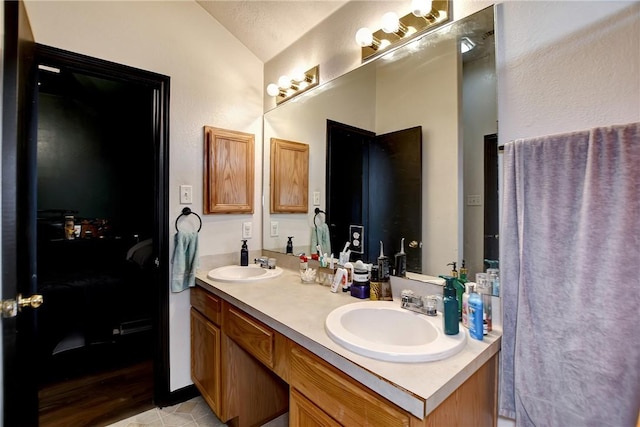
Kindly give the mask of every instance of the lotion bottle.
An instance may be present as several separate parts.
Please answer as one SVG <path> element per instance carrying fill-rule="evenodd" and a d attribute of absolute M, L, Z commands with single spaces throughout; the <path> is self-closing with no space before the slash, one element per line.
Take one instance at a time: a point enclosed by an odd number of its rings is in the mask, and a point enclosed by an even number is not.
<path fill-rule="evenodd" d="M 240 265 L 243 266 L 248 266 L 249 254 L 247 244 L 247 240 L 242 240 L 242 244 L 240 256 Z"/>
<path fill-rule="evenodd" d="M 470 292 L 468 302 L 468 318 L 469 332 L 471 337 L 478 340 L 483 340 L 483 303 L 482 298 L 479 294 L 475 292 L 475 286 L 470 284 Z"/>
<path fill-rule="evenodd" d="M 292 243 L 293 236 L 287 236 L 288 240 L 286 246 L 286 254 L 293 254 L 293 241 Z"/>
<path fill-rule="evenodd" d="M 445 285 L 443 291 L 443 330 L 446 335 L 455 335 L 459 333 L 459 324 L 457 308 L 458 306 L 455 288 L 453 284 L 454 280 L 453 276 L 448 276 L 440 275 L 441 278 L 445 279 Z"/>

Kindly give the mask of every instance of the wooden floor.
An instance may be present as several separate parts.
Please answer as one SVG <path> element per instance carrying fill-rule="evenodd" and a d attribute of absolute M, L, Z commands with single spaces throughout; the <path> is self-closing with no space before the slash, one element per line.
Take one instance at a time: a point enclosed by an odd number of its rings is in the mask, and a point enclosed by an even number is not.
<path fill-rule="evenodd" d="M 135 336 L 128 340 L 87 347 L 63 353 L 41 362 L 42 373 L 39 394 L 39 419 L 41 427 L 63 427 L 105 426 L 154 407 L 152 403 L 153 395 L 153 364 L 149 336 Z"/>
<path fill-rule="evenodd" d="M 47 385 L 40 390 L 39 394 L 40 414 L 39 418 L 41 427 L 104 426 L 155 407 L 152 403 L 153 391 L 153 363 L 149 360 L 116 370 L 93 374 L 79 378 Z"/>

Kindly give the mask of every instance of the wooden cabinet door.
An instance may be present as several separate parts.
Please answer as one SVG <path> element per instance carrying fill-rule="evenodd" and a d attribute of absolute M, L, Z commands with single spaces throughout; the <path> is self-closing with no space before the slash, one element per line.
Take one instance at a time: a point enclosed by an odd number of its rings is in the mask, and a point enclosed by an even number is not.
<path fill-rule="evenodd" d="M 219 328 L 209 321 L 195 309 L 191 307 L 191 376 L 193 381 L 205 400 L 218 417 L 222 416 L 221 411 L 222 407 L 221 396 L 221 332 Z"/>
<path fill-rule="evenodd" d="M 292 387 L 290 392 L 289 413 L 290 426 L 307 427 L 338 427 L 341 425 L 338 423 L 293 388 Z"/>

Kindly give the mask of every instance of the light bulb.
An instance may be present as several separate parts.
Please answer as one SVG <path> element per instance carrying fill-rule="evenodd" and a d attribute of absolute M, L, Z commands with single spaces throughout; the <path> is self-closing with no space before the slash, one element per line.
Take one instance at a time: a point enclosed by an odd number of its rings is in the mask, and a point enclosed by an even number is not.
<path fill-rule="evenodd" d="M 294 80 L 296 82 L 301 82 L 306 81 L 307 77 L 302 69 L 298 68 L 292 72 L 292 80 Z"/>
<path fill-rule="evenodd" d="M 432 0 L 412 0 L 411 8 L 413 15 L 419 17 L 423 17 L 427 15 L 431 11 L 432 7 Z"/>
<path fill-rule="evenodd" d="M 271 83 L 267 86 L 266 90 L 267 94 L 272 97 L 273 97 L 277 96 L 280 92 L 279 86 L 273 83 Z"/>
<path fill-rule="evenodd" d="M 289 77 L 285 75 L 282 75 L 278 80 L 278 84 L 279 88 L 283 89 L 287 89 L 290 88 L 291 84 L 291 81 Z"/>
<path fill-rule="evenodd" d="M 373 43 L 373 35 L 370 29 L 365 27 L 363 27 L 358 30 L 355 37 L 356 42 L 360 47 L 364 47 L 371 46 Z"/>
<path fill-rule="evenodd" d="M 382 18 L 382 25 L 381 27 L 384 32 L 389 33 L 394 33 L 398 31 L 400 27 L 400 24 L 398 16 L 395 12 L 389 12 L 384 14 Z"/>

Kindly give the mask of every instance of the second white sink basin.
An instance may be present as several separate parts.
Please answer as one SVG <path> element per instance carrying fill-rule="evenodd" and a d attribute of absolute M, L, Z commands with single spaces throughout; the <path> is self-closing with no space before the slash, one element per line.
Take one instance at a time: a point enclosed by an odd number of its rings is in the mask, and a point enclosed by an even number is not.
<path fill-rule="evenodd" d="M 207 275 L 208 278 L 218 281 L 229 282 L 248 282 L 269 279 L 276 277 L 283 273 L 281 267 L 276 267 L 273 269 L 266 269 L 257 264 L 251 264 L 247 266 L 230 265 L 217 268 L 210 271 Z"/>
<path fill-rule="evenodd" d="M 345 305 L 334 310 L 326 317 L 325 328 L 330 338 L 342 346 L 355 353 L 380 360 L 395 362 L 424 362 L 444 359 L 458 353 L 467 342 L 463 327 L 457 335 L 444 335 L 442 328 L 442 316 L 430 317 L 399 308 L 399 302 L 385 301 L 365 301 Z"/>

